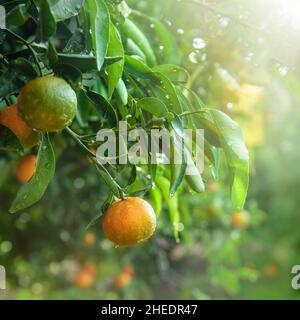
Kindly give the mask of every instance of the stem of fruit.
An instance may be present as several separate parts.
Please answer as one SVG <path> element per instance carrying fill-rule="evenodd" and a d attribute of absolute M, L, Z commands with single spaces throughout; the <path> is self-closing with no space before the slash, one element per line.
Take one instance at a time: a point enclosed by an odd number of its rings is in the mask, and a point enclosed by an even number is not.
<path fill-rule="evenodd" d="M 95 165 L 97 167 L 101 170 L 105 172 L 108 176 L 110 176 L 112 180 L 114 180 L 113 178 L 104 166 L 98 162 L 95 156 L 88 148 L 80 139 L 79 135 L 78 135 L 72 130 L 68 127 L 65 128 L 65 129 L 68 134 L 72 137 L 81 148 L 83 150 L 88 153 L 88 155 L 90 159 Z M 121 199 L 124 200 L 124 196 L 125 197 L 123 189 L 116 183 L 119 193 Z"/>
<path fill-rule="evenodd" d="M 39 71 L 40 76 L 42 77 L 43 75 L 43 73 L 36 53 L 28 42 L 24 39 L 12 31 L 8 29 L 5 29 L 6 32 L 14 37 L 21 42 L 28 48 L 31 53 Z"/>
<path fill-rule="evenodd" d="M 82 141 L 81 141 L 79 136 L 72 130 L 68 127 L 65 128 L 65 129 L 68 133 L 77 143 L 81 148 L 83 150 L 88 153 L 89 157 L 94 157 L 92 158 L 96 157 L 94 155 Z"/>

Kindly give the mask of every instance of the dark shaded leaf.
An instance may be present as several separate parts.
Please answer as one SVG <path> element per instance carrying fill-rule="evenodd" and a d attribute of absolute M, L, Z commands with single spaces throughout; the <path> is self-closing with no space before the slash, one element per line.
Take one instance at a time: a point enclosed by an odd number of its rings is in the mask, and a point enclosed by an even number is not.
<path fill-rule="evenodd" d="M 70 18 L 78 14 L 80 10 L 84 0 L 50 0 L 51 8 L 52 13 L 56 21 L 62 21 Z"/>
<path fill-rule="evenodd" d="M 90 91 L 86 93 L 88 94 L 87 95 L 93 102 L 101 116 L 108 121 L 111 127 L 115 127 L 117 125 L 118 121 L 117 115 L 112 105 L 101 95 L 95 92 L 91 91 Z"/>
<path fill-rule="evenodd" d="M 20 152 L 23 151 L 23 148 L 18 139 L 16 135 L 6 127 L 0 125 L 0 138 L 1 136 L 0 143 L 0 150 L 9 151 L 16 151 Z"/>
<path fill-rule="evenodd" d="M 20 57 L 12 61 L 11 62 L 10 64 L 13 69 L 22 75 L 25 75 L 30 78 L 34 78 L 38 76 L 38 73 L 34 66 L 31 62 L 24 58 Z"/>
<path fill-rule="evenodd" d="M 54 175 L 55 171 L 55 158 L 51 143 L 48 134 L 42 134 L 42 140 L 39 149 L 38 154 L 38 158 L 36 167 L 36 171 L 33 177 L 25 184 L 20 188 L 14 201 L 9 211 L 12 213 L 22 210 L 32 205 L 38 201 L 42 197 L 45 192 L 48 185 L 52 179 Z"/>

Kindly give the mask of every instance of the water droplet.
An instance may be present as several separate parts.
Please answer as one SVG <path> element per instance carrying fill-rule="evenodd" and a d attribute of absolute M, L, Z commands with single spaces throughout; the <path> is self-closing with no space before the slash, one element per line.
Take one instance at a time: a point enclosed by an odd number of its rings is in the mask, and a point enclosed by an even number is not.
<path fill-rule="evenodd" d="M 278 68 L 278 72 L 279 72 L 282 77 L 283 75 L 283 77 L 287 75 L 289 71 L 289 68 L 286 66 L 282 66 L 281 64 Z"/>
<path fill-rule="evenodd" d="M 162 45 L 160 45 L 159 48 L 160 50 L 164 50 L 164 46 Z"/>
<path fill-rule="evenodd" d="M 185 33 L 184 29 L 180 28 L 178 28 L 177 31 L 178 34 L 183 35 Z"/>
<path fill-rule="evenodd" d="M 228 110 L 229 109 L 233 109 L 234 106 L 232 102 L 228 102 L 226 106 Z"/>
<path fill-rule="evenodd" d="M 166 95 L 166 99 L 170 99 L 170 96 L 168 95 Z"/>
<path fill-rule="evenodd" d="M 193 40 L 193 47 L 197 49 L 202 49 L 206 47 L 206 45 L 205 41 L 201 38 L 196 38 L 194 39 Z"/>
<path fill-rule="evenodd" d="M 197 64 L 198 63 L 197 54 L 195 51 L 191 52 L 189 55 L 189 59 L 192 63 Z"/>
<path fill-rule="evenodd" d="M 150 29 L 151 27 L 153 29 L 155 26 L 152 22 L 150 25 Z"/>
<path fill-rule="evenodd" d="M 219 20 L 220 25 L 222 28 L 226 28 L 228 26 L 229 22 L 229 18 L 225 17 L 221 17 Z"/>

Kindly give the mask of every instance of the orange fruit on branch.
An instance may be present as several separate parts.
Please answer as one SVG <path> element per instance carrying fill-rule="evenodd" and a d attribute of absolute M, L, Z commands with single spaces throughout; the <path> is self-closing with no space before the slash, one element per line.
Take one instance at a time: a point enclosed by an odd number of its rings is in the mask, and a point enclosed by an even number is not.
<path fill-rule="evenodd" d="M 28 155 L 21 159 L 17 164 L 15 174 L 17 178 L 20 182 L 25 183 L 31 179 L 31 178 L 34 174 L 36 169 L 36 165 L 37 157 L 34 155 Z"/>
<path fill-rule="evenodd" d="M 144 242 L 152 236 L 156 227 L 156 216 L 154 211 L 150 204 L 144 200 L 136 197 L 129 197 L 122 200 L 118 200 L 109 207 L 104 216 L 103 223 L 103 230 L 106 237 L 117 245 L 133 245 Z"/>
<path fill-rule="evenodd" d="M 29 148 L 38 144 L 39 142 L 39 133 L 31 129 L 24 121 L 19 114 L 18 108 L 16 104 L 6 107 L 0 111 L 0 124 L 10 129 L 17 137 L 21 144 L 25 148 Z"/>
<path fill-rule="evenodd" d="M 65 80 L 54 76 L 45 76 L 47 77 L 42 77 L 29 81 L 21 90 L 17 102 L 20 114 L 26 123 L 32 128 L 38 130 L 49 132 L 53 132 L 60 131 L 71 124 L 76 114 L 77 108 L 77 98 L 75 92 Z"/>

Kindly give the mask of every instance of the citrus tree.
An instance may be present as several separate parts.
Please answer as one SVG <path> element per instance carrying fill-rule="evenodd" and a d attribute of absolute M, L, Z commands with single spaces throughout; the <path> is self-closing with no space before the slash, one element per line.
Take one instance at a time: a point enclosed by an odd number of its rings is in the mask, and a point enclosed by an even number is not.
<path fill-rule="evenodd" d="M 64 1 L 47 0 L 43 1 L 0 1 L 6 10 L 6 27 L 0 31 L 0 84 L 1 164 L 4 168 L 21 157 L 23 162 L 17 166 L 17 175 L 23 183 L 9 209 L 11 213 L 19 212 L 34 204 L 41 199 L 55 174 L 56 160 L 64 156 L 64 152 L 75 143 L 82 157 L 88 158 L 99 174 L 99 186 L 104 182 L 109 189 L 100 209 L 89 225 L 94 225 L 114 200 L 147 196 L 158 216 L 163 202 L 167 206 L 175 238 L 178 239 L 178 226 L 181 220 L 178 201 L 178 190 L 188 187 L 194 193 L 205 193 L 205 181 L 216 177 L 221 163 L 226 164 L 227 170 L 224 178 L 230 189 L 233 206 L 238 211 L 242 210 L 247 192 L 249 168 L 249 158 L 239 126 L 227 115 L 212 105 L 206 105 L 192 89 L 189 74 L 182 66 L 182 57 L 174 37 L 164 22 L 129 7 L 125 1 L 103 0 L 84 0 Z M 123 164 L 119 161 L 121 154 L 119 149 L 114 164 L 97 162 L 96 153 L 99 143 L 96 138 L 99 130 L 104 128 L 119 132 L 119 122 L 127 120 L 127 129 L 144 128 L 150 135 L 151 129 L 173 129 L 176 133 L 171 145 L 171 155 L 182 149 L 180 138 L 184 129 L 205 129 L 204 144 L 204 156 L 212 171 L 201 174 L 185 175 L 186 163 L 178 164 L 171 160 L 170 165 L 152 164 Z M 121 214 L 113 214 L 115 224 L 122 225 L 121 219 L 131 222 L 125 232 L 136 233 L 131 217 Z M 125 241 L 124 244 L 131 244 L 147 238 L 153 233 L 152 225 L 146 236 Z M 132 205 L 135 218 L 141 220 L 141 207 Z M 127 149 L 133 142 L 125 141 Z M 107 231 L 108 237 L 118 243 Z M 116 232 L 123 229 L 115 225 Z M 36 159 L 36 166 L 29 159 Z M 139 220 L 136 228 L 141 229 Z M 147 155 L 151 159 L 151 149 Z"/>

